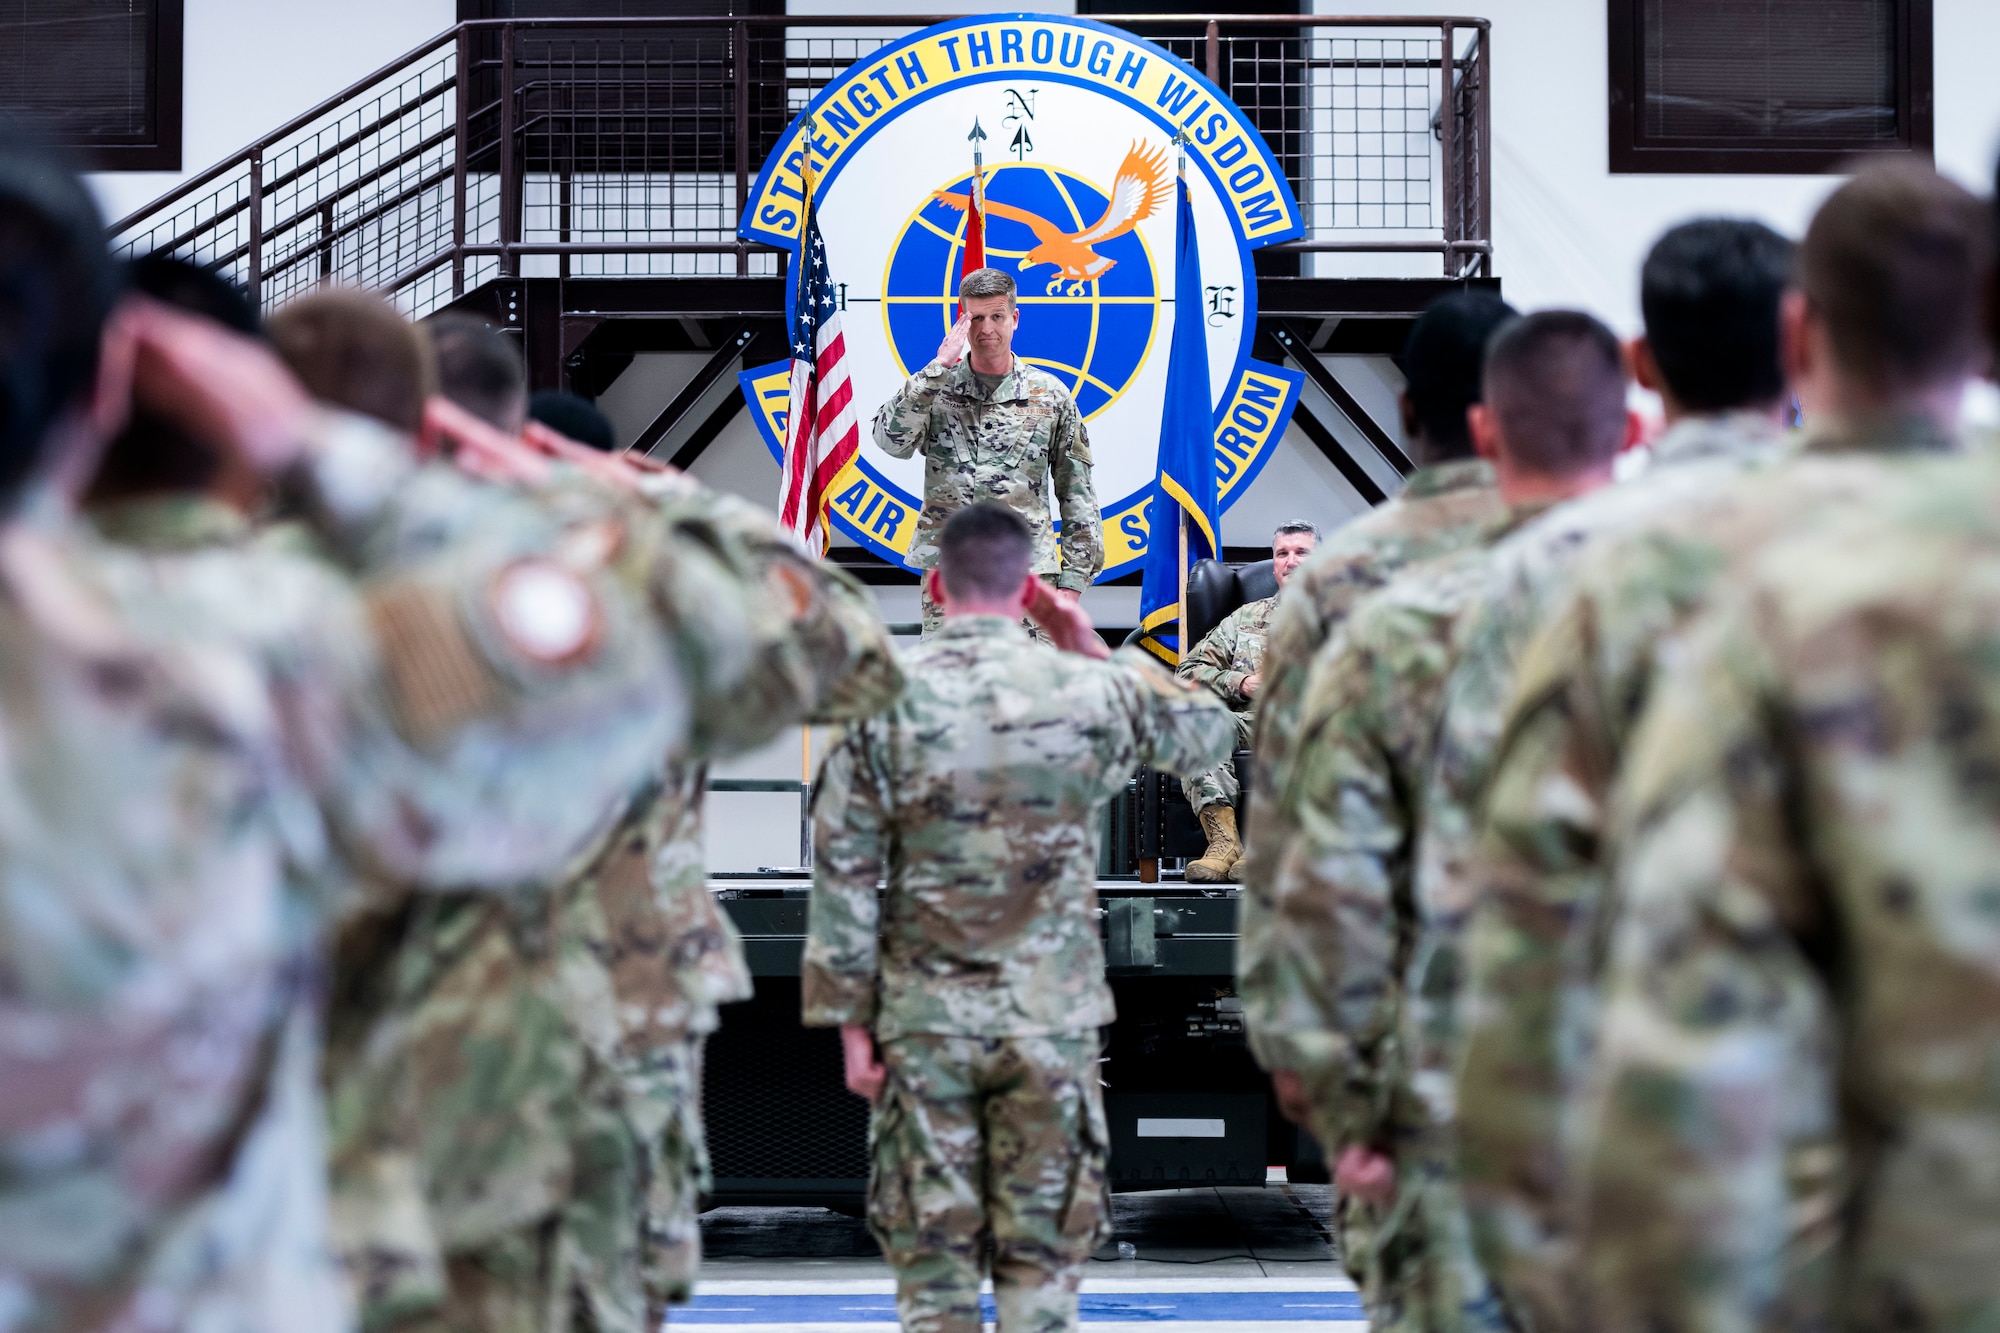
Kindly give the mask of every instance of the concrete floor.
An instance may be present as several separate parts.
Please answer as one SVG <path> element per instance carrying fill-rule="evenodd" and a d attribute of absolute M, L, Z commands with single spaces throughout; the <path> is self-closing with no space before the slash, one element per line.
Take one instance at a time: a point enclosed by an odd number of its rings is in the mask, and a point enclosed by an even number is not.
<path fill-rule="evenodd" d="M 1306 1330 L 1364 1330 L 1355 1290 L 1336 1260 L 1328 1231 L 1329 1187 L 1275 1183 L 1263 1188 L 1210 1188 L 1117 1195 L 1113 1200 L 1115 1238 L 1095 1255 L 1083 1287 L 1083 1323 L 1086 1329 L 1140 1323 L 1171 1323 L 1182 1333 L 1302 1333 Z M 693 1305 L 673 1312 L 675 1328 L 728 1328 L 735 1333 L 810 1327 L 816 1333 L 881 1333 L 895 1326 L 892 1277 L 862 1221 L 822 1209 L 721 1208 L 702 1216 L 705 1257 L 699 1295 Z"/>

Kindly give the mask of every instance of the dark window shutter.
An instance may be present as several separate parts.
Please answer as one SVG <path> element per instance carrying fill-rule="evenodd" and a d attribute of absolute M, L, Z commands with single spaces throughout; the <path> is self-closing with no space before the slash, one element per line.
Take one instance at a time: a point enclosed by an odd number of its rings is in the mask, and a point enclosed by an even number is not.
<path fill-rule="evenodd" d="M 1931 138 L 1931 6 L 1927 0 L 1610 0 L 1611 148 L 1613 171 L 1831 171 L 1857 152 L 1929 150 Z"/>
<path fill-rule="evenodd" d="M 90 165 L 102 168 L 176 169 L 180 166 L 181 10 L 180 0 L 0 0 L 0 115 L 23 124 L 59 144 L 77 149 Z"/>

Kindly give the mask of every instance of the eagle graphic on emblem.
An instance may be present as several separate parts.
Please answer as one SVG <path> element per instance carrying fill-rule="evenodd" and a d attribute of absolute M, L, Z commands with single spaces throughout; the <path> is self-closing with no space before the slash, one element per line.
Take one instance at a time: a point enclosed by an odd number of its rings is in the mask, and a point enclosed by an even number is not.
<path fill-rule="evenodd" d="M 1104 213 L 1092 226 L 1074 234 L 1028 210 L 987 198 L 983 212 L 1023 223 L 1033 231 L 1038 242 L 1018 263 L 1022 271 L 1045 263 L 1058 265 L 1058 272 L 1045 289 L 1052 296 L 1067 282 L 1070 296 L 1081 296 L 1085 284 L 1100 277 L 1118 261 L 1099 255 L 1093 247 L 1120 237 L 1164 207 L 1168 194 L 1167 157 L 1165 148 L 1150 148 L 1142 142 L 1134 142 L 1118 168 Z M 970 207 L 969 195 L 938 190 L 932 198 L 962 212 Z"/>

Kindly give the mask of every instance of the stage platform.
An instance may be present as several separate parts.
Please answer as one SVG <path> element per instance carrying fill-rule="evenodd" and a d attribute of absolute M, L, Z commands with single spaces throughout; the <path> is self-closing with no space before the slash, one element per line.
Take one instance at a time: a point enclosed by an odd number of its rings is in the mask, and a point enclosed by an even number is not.
<path fill-rule="evenodd" d="M 1082 1323 L 1085 1328 L 1162 1323 L 1190 1333 L 1301 1333 L 1305 1330 L 1359 1330 L 1366 1327 L 1357 1292 L 1337 1261 L 1331 1235 L 1329 1188 L 1275 1179 L 1262 1188 L 1207 1187 L 1115 1196 L 1113 1203 L 1114 1238 L 1093 1257 L 1082 1292 Z M 670 1327 L 747 1331 L 810 1328 L 816 1333 L 881 1333 L 895 1327 L 892 1277 L 860 1219 L 820 1208 L 728 1208 L 713 1209 L 702 1218 L 705 1259 L 695 1302 L 672 1312 Z"/>

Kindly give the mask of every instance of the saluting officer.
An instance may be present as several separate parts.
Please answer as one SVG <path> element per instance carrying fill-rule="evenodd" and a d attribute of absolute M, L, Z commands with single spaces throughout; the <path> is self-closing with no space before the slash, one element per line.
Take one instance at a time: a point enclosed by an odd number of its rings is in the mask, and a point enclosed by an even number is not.
<path fill-rule="evenodd" d="M 994 501 L 1016 512 L 1026 523 L 1033 537 L 1033 572 L 1073 598 L 1090 586 L 1103 564 L 1102 534 L 1087 433 L 1073 398 L 1055 377 L 1022 363 L 1010 350 L 1020 317 L 1014 279 L 1000 269 L 982 268 L 964 276 L 959 289 L 961 315 L 944 340 L 934 361 L 911 377 L 877 412 L 873 425 L 874 441 L 892 457 L 926 456 L 924 503 L 909 559 L 926 570 L 938 565 L 940 533 L 954 512 L 976 501 Z M 943 615 L 927 581 L 923 596 L 924 637 L 935 634 Z M 1051 477 L 1062 524 L 1060 559 L 1045 492 Z"/>

